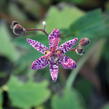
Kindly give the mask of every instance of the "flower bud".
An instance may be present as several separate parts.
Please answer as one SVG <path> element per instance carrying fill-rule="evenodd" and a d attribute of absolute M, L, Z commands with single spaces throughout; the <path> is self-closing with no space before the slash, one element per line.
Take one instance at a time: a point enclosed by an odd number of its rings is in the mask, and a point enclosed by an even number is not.
<path fill-rule="evenodd" d="M 79 43 L 81 46 L 85 46 L 89 44 L 90 42 L 91 41 L 87 38 L 82 38 Z"/>
<path fill-rule="evenodd" d="M 18 25 L 18 22 L 16 21 L 12 21 L 11 26 L 10 26 L 12 30 L 13 28 L 17 23 Z"/>
<path fill-rule="evenodd" d="M 13 33 L 16 35 L 25 35 L 26 31 L 26 29 L 19 24 L 15 24 L 13 27 Z"/>
<path fill-rule="evenodd" d="M 76 53 L 80 55 L 83 55 L 85 53 L 84 49 L 80 46 L 78 46 L 75 50 Z"/>

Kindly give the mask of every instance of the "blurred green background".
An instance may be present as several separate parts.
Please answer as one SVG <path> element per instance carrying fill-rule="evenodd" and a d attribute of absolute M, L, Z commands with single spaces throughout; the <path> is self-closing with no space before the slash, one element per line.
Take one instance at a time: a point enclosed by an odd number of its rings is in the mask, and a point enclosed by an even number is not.
<path fill-rule="evenodd" d="M 0 0 L 0 109 L 109 109 L 109 1 L 107 0 Z M 48 39 L 43 33 L 39 32 L 33 32 L 27 36 L 16 37 L 11 30 L 10 25 L 13 20 L 17 21 L 25 27 L 28 28 L 42 28 L 41 22 L 46 21 L 47 25 L 46 29 L 49 34 L 54 28 L 59 28 L 61 31 L 61 43 L 73 38 L 73 37 L 77 37 L 80 39 L 84 37 L 88 37 L 92 42 L 85 48 L 85 53 L 82 57 L 73 52 L 68 52 L 66 55 L 77 61 L 77 68 L 73 70 L 66 70 L 60 67 L 59 76 L 57 82 L 53 82 L 50 77 L 49 71 L 48 67 L 44 69 L 36 71 L 31 70 L 31 63 L 36 59 L 41 56 L 41 54 L 28 45 L 25 39 L 28 37 L 39 41 L 43 43 L 48 46 Z"/>

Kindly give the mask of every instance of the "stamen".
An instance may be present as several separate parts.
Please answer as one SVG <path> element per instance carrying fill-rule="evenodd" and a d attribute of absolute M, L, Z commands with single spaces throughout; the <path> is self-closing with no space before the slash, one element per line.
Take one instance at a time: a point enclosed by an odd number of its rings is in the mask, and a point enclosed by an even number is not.
<path fill-rule="evenodd" d="M 62 51 L 60 50 L 58 50 L 57 49 L 56 54 L 58 54 L 58 55 L 62 53 Z"/>
<path fill-rule="evenodd" d="M 48 49 L 46 52 L 45 50 L 45 55 L 50 53 L 50 51 Z"/>

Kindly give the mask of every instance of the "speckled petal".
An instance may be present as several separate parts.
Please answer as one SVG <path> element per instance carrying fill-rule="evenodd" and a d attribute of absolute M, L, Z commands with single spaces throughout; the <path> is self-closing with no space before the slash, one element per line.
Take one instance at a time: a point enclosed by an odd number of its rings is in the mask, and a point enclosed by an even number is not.
<path fill-rule="evenodd" d="M 73 69 L 77 67 L 75 66 L 77 66 L 75 61 L 72 59 L 66 56 L 64 56 L 61 62 L 62 65 L 64 69 Z"/>
<path fill-rule="evenodd" d="M 49 37 L 48 35 L 50 49 L 52 52 L 55 51 L 55 48 L 56 50 L 60 41 L 60 33 L 59 29 L 54 29 L 49 35 Z"/>
<path fill-rule="evenodd" d="M 33 61 L 32 65 L 32 69 L 35 70 L 41 69 L 45 68 L 48 64 L 48 60 L 46 56 L 43 56 L 39 58 L 34 61 Z"/>
<path fill-rule="evenodd" d="M 58 77 L 58 64 L 56 64 L 50 63 L 50 74 L 53 81 L 56 81 Z"/>
<path fill-rule="evenodd" d="M 46 46 L 39 42 L 28 38 L 26 39 L 29 44 L 38 51 L 44 54 L 45 52 L 46 50 L 47 52 L 48 48 Z"/>
<path fill-rule="evenodd" d="M 75 44 L 76 46 L 76 44 L 78 40 L 78 38 L 75 38 L 66 42 L 61 45 L 60 44 L 59 50 L 60 50 L 64 53 L 65 53 L 71 49 Z"/>

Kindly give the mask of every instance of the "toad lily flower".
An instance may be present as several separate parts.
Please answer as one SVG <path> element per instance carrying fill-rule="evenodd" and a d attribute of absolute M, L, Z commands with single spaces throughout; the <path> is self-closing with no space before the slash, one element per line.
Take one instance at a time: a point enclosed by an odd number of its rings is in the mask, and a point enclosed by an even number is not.
<path fill-rule="evenodd" d="M 49 34 L 48 38 L 49 42 L 49 48 L 37 41 L 27 38 L 27 42 L 34 48 L 38 51 L 42 53 L 43 54 L 45 55 L 43 56 L 42 56 L 34 61 L 33 61 L 32 65 L 32 69 L 34 70 L 38 70 L 44 68 L 49 64 L 50 69 L 50 73 L 52 80 L 56 81 L 58 76 L 58 71 L 60 63 L 62 65 L 64 69 L 72 69 L 76 68 L 76 62 L 72 59 L 67 56 L 65 56 L 65 53 L 70 50 L 71 50 L 74 45 L 76 45 L 76 44 L 78 40 L 78 38 L 75 38 L 66 42 L 59 46 L 58 45 L 60 41 L 60 33 L 59 29 L 55 29 Z"/>

